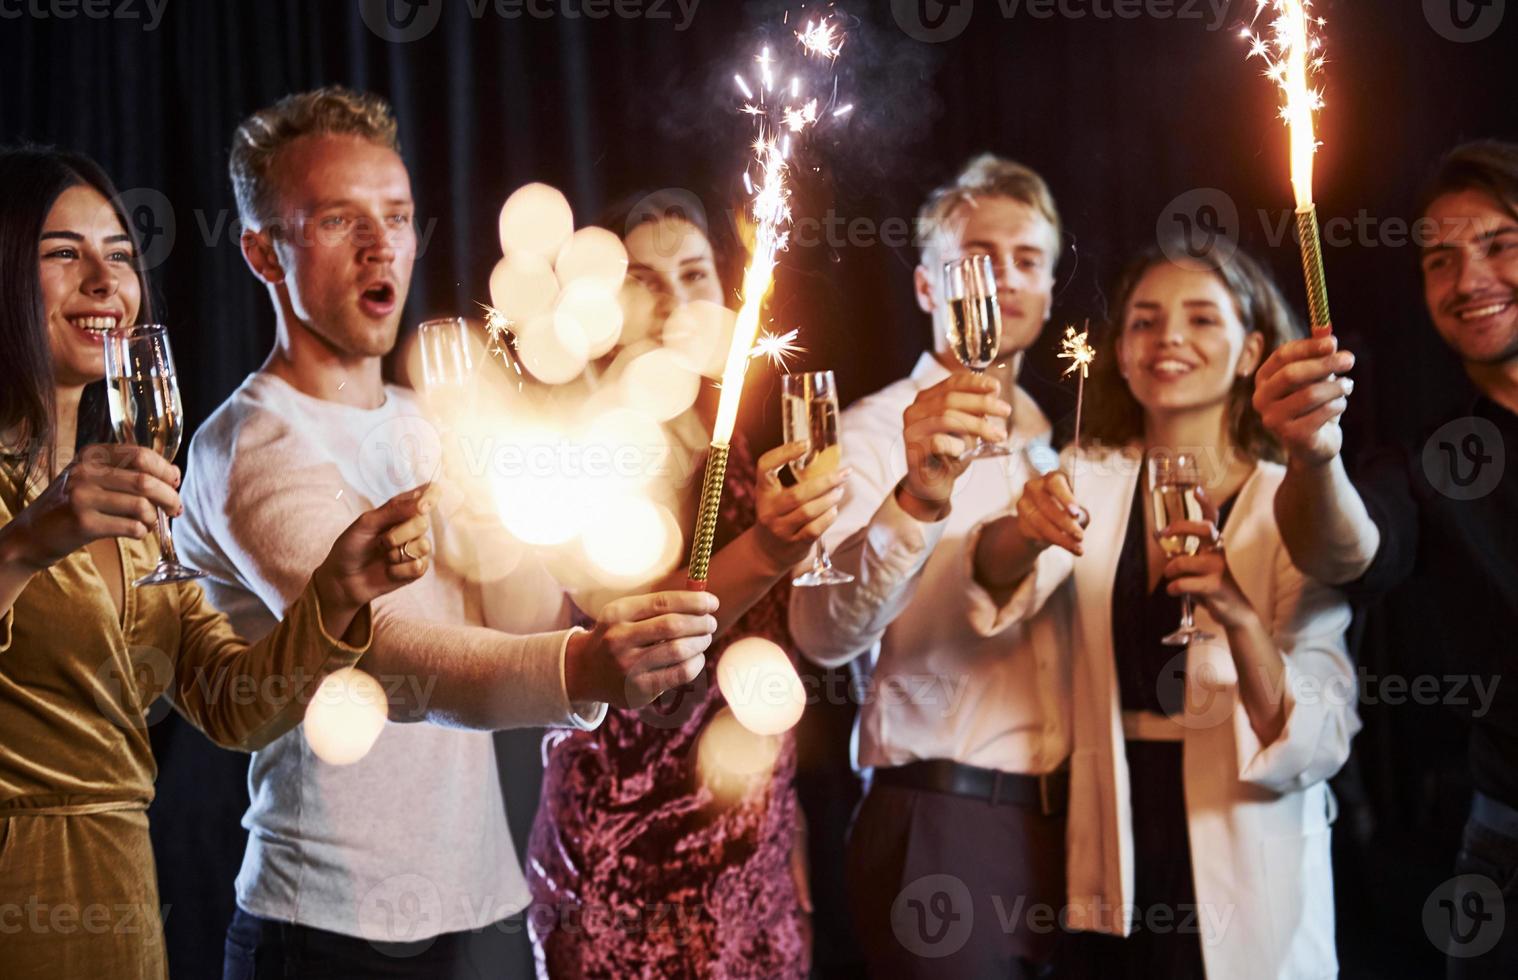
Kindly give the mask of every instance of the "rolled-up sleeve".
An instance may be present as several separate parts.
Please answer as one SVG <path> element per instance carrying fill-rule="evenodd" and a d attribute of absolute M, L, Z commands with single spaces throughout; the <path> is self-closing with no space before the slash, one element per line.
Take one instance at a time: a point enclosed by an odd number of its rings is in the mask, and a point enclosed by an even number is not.
<path fill-rule="evenodd" d="M 1320 584 L 1296 570 L 1283 546 L 1275 558 L 1276 585 L 1271 631 L 1284 659 L 1284 728 L 1270 744 L 1262 744 L 1243 712 L 1235 712 L 1235 731 L 1240 779 L 1279 793 L 1294 792 L 1335 775 L 1348 759 L 1351 741 L 1360 728 L 1355 675 L 1344 638 L 1352 615 L 1347 601 L 1339 591 Z"/>
<path fill-rule="evenodd" d="M 971 627 L 978 636 L 987 638 L 996 636 L 1028 620 L 1040 611 L 1073 571 L 1073 555 L 1063 549 L 1051 547 L 1042 552 L 1030 571 L 1004 601 L 999 602 L 978 581 L 975 574 L 976 553 L 985 529 L 994 522 L 1016 514 L 1015 510 L 1008 510 L 987 518 L 975 525 L 965 539 L 964 554 L 959 564 L 964 580 L 963 594 Z"/>
<path fill-rule="evenodd" d="M 922 568 L 943 536 L 948 521 L 925 523 L 910 516 L 897 502 L 894 489 L 906 471 L 899 416 L 891 407 L 866 400 L 843 414 L 840 430 L 843 465 L 852 469 L 838 520 L 828 534 L 833 566 L 854 576 L 854 582 L 827 587 L 793 589 L 790 607 L 790 630 L 802 653 L 821 666 L 839 666 L 872 649 L 895 618 L 912 601 Z"/>

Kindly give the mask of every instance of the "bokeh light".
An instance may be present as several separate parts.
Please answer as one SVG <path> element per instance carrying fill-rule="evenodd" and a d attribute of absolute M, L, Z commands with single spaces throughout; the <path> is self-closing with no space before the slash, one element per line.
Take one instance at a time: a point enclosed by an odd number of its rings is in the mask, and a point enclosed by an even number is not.
<path fill-rule="evenodd" d="M 324 679 L 307 709 L 302 725 L 303 736 L 314 754 L 322 761 L 331 765 L 350 765 L 365 757 L 378 739 L 388 719 L 388 701 L 380 683 L 365 672 L 356 668 L 344 668 L 334 672 Z"/>
<path fill-rule="evenodd" d="M 524 255 L 535 256 L 545 263 L 553 263 L 574 234 L 573 214 L 567 198 L 557 189 L 543 183 L 532 183 L 521 187 L 508 198 L 500 211 L 499 230 L 503 253 L 509 257 Z"/>
<path fill-rule="evenodd" d="M 748 730 L 758 735 L 778 735 L 791 729 L 801 718 L 805 705 L 805 690 L 793 665 L 783 649 L 772 641 L 759 637 L 746 637 L 731 644 L 723 650 L 717 666 L 718 686 L 738 721 Z"/>

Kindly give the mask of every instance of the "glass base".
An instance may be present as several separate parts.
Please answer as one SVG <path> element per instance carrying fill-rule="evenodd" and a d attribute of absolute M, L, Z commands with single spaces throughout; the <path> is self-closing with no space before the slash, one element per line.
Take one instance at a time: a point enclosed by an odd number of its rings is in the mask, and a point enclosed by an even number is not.
<path fill-rule="evenodd" d="M 855 581 L 855 577 L 845 572 L 841 572 L 829 566 L 821 566 L 810 569 L 805 573 L 793 579 L 791 584 L 795 587 L 810 587 L 845 584 Z"/>
<path fill-rule="evenodd" d="M 1194 641 L 1210 641 L 1216 639 L 1214 635 L 1194 626 L 1184 626 L 1162 638 L 1161 643 L 1167 646 L 1185 646 Z"/>
<path fill-rule="evenodd" d="M 985 458 L 1005 457 L 1013 455 L 1013 451 L 1005 443 L 981 441 L 977 446 L 960 456 L 960 460 L 969 460 Z"/>
<path fill-rule="evenodd" d="M 134 587 L 159 585 L 192 580 L 206 577 L 207 573 L 190 567 L 162 560 L 157 567 L 149 574 L 133 582 Z"/>

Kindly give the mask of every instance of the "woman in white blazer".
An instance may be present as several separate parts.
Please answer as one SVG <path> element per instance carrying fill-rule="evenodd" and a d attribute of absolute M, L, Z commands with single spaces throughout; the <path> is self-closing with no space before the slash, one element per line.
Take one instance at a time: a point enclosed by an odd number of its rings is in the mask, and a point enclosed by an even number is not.
<path fill-rule="evenodd" d="M 1070 810 L 1067 836 L 1069 961 L 1064 975 L 1110 979 L 1298 980 L 1337 976 L 1329 832 L 1336 808 L 1326 781 L 1344 764 L 1357 727 L 1355 679 L 1343 639 L 1351 614 L 1340 594 L 1304 577 L 1289 561 L 1273 516 L 1273 500 L 1284 471 L 1251 403 L 1253 370 L 1292 330 L 1290 311 L 1265 273 L 1243 253 L 1177 263 L 1158 247 L 1140 256 L 1123 279 L 1117 295 L 1120 320 L 1105 333 L 1088 392 L 1087 450 L 1065 456 L 1065 468 L 1030 482 L 1014 512 L 986 522 L 972 541 L 970 614 L 978 631 L 991 636 L 1037 610 L 1057 589 L 1071 589 L 1076 610 Z M 1207 520 L 1169 525 L 1168 531 L 1200 538 L 1200 553 L 1167 560 L 1156 542 L 1145 457 L 1178 451 L 1198 454 Z M 1183 593 L 1196 601 L 1196 625 L 1213 637 L 1170 648 L 1159 642 L 1177 623 Z"/>

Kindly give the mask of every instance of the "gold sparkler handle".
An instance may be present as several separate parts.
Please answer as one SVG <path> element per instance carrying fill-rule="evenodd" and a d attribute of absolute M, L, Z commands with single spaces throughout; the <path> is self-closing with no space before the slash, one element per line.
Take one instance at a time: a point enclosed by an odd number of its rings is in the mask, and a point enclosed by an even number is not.
<path fill-rule="evenodd" d="M 688 589 L 705 592 L 720 503 L 730 449 L 728 444 L 712 443 L 706 464 L 698 514 L 688 569 Z"/>
<path fill-rule="evenodd" d="M 1296 220 L 1308 295 L 1311 325 L 1314 331 L 1331 329 L 1331 319 L 1329 309 L 1319 227 L 1315 205 L 1310 205 L 1306 208 L 1296 212 Z"/>

